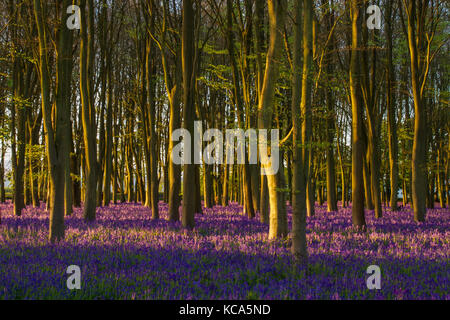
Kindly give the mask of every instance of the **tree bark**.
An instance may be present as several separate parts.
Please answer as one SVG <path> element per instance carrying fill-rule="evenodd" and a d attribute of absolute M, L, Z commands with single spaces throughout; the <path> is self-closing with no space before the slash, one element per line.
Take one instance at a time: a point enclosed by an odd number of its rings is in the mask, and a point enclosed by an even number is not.
<path fill-rule="evenodd" d="M 84 208 L 84 219 L 87 221 L 93 221 L 96 217 L 97 195 L 97 158 L 96 135 L 96 127 L 93 85 L 94 67 L 94 5 L 93 0 L 87 0 L 88 13 L 86 18 L 86 0 L 82 0 L 80 8 L 81 10 L 81 20 L 80 65 L 80 86 L 82 109 L 82 117 L 83 133 L 85 152 L 85 185 Z"/>
<path fill-rule="evenodd" d="M 360 13 L 361 9 L 361 4 L 359 0 L 351 0 L 352 43 L 351 50 L 350 75 L 350 84 L 352 111 L 352 217 L 353 225 L 359 228 L 365 228 L 364 201 L 364 189 L 363 166 L 364 149 L 363 140 L 363 109 L 361 104 L 360 93 L 361 74 L 360 73 L 360 57 L 361 19 Z"/>
<path fill-rule="evenodd" d="M 422 92 L 420 82 L 420 74 L 423 74 L 419 68 L 419 50 L 418 45 L 421 35 L 416 33 L 417 24 L 422 22 L 417 22 L 416 3 L 423 3 L 419 0 L 410 0 L 407 5 L 407 18 L 408 42 L 410 55 L 411 71 L 411 81 L 414 100 L 414 109 L 415 113 L 414 124 L 414 137 L 412 155 L 412 200 L 415 222 L 425 222 L 426 213 L 427 171 L 426 160 L 427 136 L 426 119 L 427 115 L 423 100 Z M 423 11 L 419 13 L 423 16 Z M 424 28 L 417 28 L 420 30 Z"/>
<path fill-rule="evenodd" d="M 279 58 L 281 54 L 284 20 L 287 3 L 285 0 L 268 0 L 268 4 L 270 31 L 270 42 L 267 54 L 265 74 L 258 107 L 258 129 L 270 129 L 272 126 L 272 116 L 274 111 L 275 89 L 276 84 L 279 74 Z M 267 182 L 269 194 L 270 214 L 269 235 L 269 239 L 279 238 L 287 236 L 288 231 L 287 229 L 286 212 L 283 192 L 279 190 L 284 186 L 280 180 L 282 174 L 270 172 L 270 164 L 267 163 L 262 166 L 267 172 Z M 259 143 L 268 143 L 265 141 L 259 141 Z"/>
<path fill-rule="evenodd" d="M 194 135 L 194 121 L 195 117 L 194 92 L 195 88 L 194 61 L 195 52 L 194 43 L 194 13 L 192 0 L 183 0 L 182 29 L 182 58 L 183 80 L 183 117 L 184 119 L 183 128 L 189 132 L 192 138 Z M 191 143 L 191 160 L 183 165 L 183 192 L 182 215 L 182 226 L 191 229 L 195 227 L 195 190 L 192 186 L 195 182 L 195 165 L 192 160 L 194 152 L 193 151 L 194 144 Z"/>
<path fill-rule="evenodd" d="M 395 97 L 395 83 L 396 81 L 393 63 L 392 24 L 392 8 L 393 4 L 392 1 L 387 1 L 387 10 L 386 14 L 387 18 L 386 25 L 387 47 L 387 61 L 388 69 L 386 74 L 387 80 L 387 91 L 386 98 L 387 110 L 389 153 L 390 183 L 390 203 L 391 211 L 397 211 L 398 209 L 397 203 L 398 193 L 398 148 L 397 125 L 395 115 L 396 98 Z"/>
<path fill-rule="evenodd" d="M 50 174 L 49 180 L 50 198 L 50 211 L 49 240 L 52 242 L 58 241 L 64 238 L 64 212 L 65 174 L 67 169 L 63 167 L 67 165 L 66 159 L 69 157 L 69 140 L 67 127 L 69 127 L 70 117 L 70 105 L 65 98 L 70 95 L 70 86 L 72 54 L 72 37 L 69 29 L 64 27 L 68 16 L 65 10 L 61 10 L 62 14 L 60 22 L 59 36 L 57 46 L 57 71 L 59 80 L 57 85 L 56 100 L 56 112 L 55 127 L 52 126 L 50 95 L 50 77 L 48 73 L 47 38 L 43 17 L 43 12 L 45 12 L 40 0 L 34 0 L 34 12 L 38 31 L 39 43 L 39 65 L 43 115 L 46 134 L 46 138 L 48 165 Z M 69 0 L 64 0 L 62 4 L 62 8 L 67 8 L 70 2 Z"/>
<path fill-rule="evenodd" d="M 326 151 L 326 177 L 327 185 L 326 183 L 327 199 L 327 211 L 330 212 L 337 211 L 336 180 L 334 150 L 335 120 L 334 101 L 332 91 L 332 86 L 331 79 L 334 72 L 334 67 L 333 60 L 330 53 L 334 51 L 334 38 L 332 35 L 331 38 L 328 42 L 327 55 L 330 57 L 326 59 L 327 71 L 327 87 L 325 91 L 327 107 L 327 139 L 328 145 Z M 328 34 L 331 34 L 334 23 L 334 11 L 332 7 L 328 7 L 326 15 L 326 25 Z M 328 3 L 328 1 L 323 0 L 322 4 Z"/>

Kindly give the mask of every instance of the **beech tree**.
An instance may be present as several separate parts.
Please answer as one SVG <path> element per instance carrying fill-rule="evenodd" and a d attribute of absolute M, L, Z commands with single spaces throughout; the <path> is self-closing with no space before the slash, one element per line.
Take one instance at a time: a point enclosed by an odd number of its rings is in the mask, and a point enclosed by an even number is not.
<path fill-rule="evenodd" d="M 275 85 L 279 74 L 279 58 L 281 53 L 279 49 L 282 43 L 283 27 L 286 10 L 287 2 L 283 0 L 268 0 L 269 24 L 270 36 L 269 45 L 267 53 L 265 73 L 258 106 L 258 129 L 268 129 L 272 128 L 272 117 L 274 110 Z M 270 208 L 269 239 L 287 236 L 287 224 L 286 211 L 283 192 L 279 190 L 283 184 L 283 174 L 280 170 L 276 173 L 271 172 L 271 163 L 265 160 L 262 165 L 267 176 L 267 182 Z M 259 141 L 259 143 L 267 143 L 264 141 Z"/>
<path fill-rule="evenodd" d="M 195 44 L 194 23 L 195 15 L 192 0 L 183 0 L 182 47 L 183 90 L 183 128 L 189 132 L 192 138 L 194 135 L 194 127 L 195 107 L 194 103 L 195 89 L 195 75 L 194 71 L 195 59 Z M 190 163 L 183 164 L 183 191 L 182 214 L 182 223 L 184 227 L 193 228 L 195 224 L 194 218 L 195 214 L 195 190 L 192 186 L 195 180 L 195 165 L 193 161 L 194 152 L 193 151 L 194 144 L 191 142 Z M 184 152 L 188 152 L 185 148 Z"/>
<path fill-rule="evenodd" d="M 60 10 L 61 14 L 59 21 L 59 32 L 57 46 L 57 75 L 58 82 L 56 88 L 55 121 L 52 121 L 52 108 L 50 98 L 51 82 L 49 72 L 48 52 L 49 44 L 49 40 L 47 35 L 43 12 L 45 12 L 46 4 L 38 0 L 34 0 L 34 11 L 39 39 L 39 67 L 42 105 L 47 151 L 48 166 L 50 173 L 49 179 L 50 195 L 50 214 L 49 239 L 53 242 L 58 241 L 64 238 L 64 214 L 68 210 L 65 206 L 65 196 L 66 170 L 69 170 L 69 143 L 70 103 L 66 97 L 70 96 L 70 82 L 72 59 L 72 35 L 70 30 L 66 26 L 66 21 L 68 17 L 66 10 Z M 65 0 L 62 4 L 62 8 L 67 8 L 70 2 L 69 0 Z"/>
<path fill-rule="evenodd" d="M 84 217 L 86 221 L 90 221 L 95 220 L 96 215 L 97 197 L 97 165 L 96 120 L 94 101 L 93 69 L 94 65 L 94 4 L 93 0 L 81 0 L 80 6 L 81 10 L 81 26 L 80 31 L 81 35 L 80 48 L 80 88 L 82 108 L 82 115 L 83 133 L 85 153 L 85 167 L 86 183 L 84 201 Z M 86 12 L 86 5 L 87 7 L 87 15 Z"/>
<path fill-rule="evenodd" d="M 350 6 L 352 29 L 352 37 L 350 71 L 349 75 L 350 83 L 351 100 L 352 110 L 352 217 L 353 223 L 356 227 L 361 228 L 365 227 L 364 202 L 363 156 L 363 113 L 361 95 L 361 71 L 360 67 L 361 63 L 360 54 L 361 32 L 361 9 L 362 11 L 361 1 L 357 0 L 351 0 L 351 8 Z"/>

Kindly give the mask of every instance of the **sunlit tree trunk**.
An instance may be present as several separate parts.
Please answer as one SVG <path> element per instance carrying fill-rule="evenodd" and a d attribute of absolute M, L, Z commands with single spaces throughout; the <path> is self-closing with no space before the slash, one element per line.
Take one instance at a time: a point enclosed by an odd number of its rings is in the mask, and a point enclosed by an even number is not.
<path fill-rule="evenodd" d="M 265 1 L 255 1 L 255 19 L 254 23 L 255 29 L 255 47 L 256 59 L 257 81 L 257 90 L 258 104 L 261 97 L 261 93 L 263 85 L 264 77 L 264 72 L 263 53 L 265 48 L 264 43 L 264 31 L 265 25 L 264 21 L 265 13 L 264 6 L 265 8 Z M 255 191 L 260 192 L 260 201 L 259 205 L 260 217 L 261 222 L 267 224 L 269 223 L 269 209 L 268 205 L 269 199 L 268 200 L 267 178 L 265 175 L 261 175 L 260 182 L 260 189 Z M 260 169 L 258 166 L 258 170 L 257 174 L 259 175 Z"/>
<path fill-rule="evenodd" d="M 52 125 L 50 94 L 51 87 L 50 82 L 50 76 L 48 72 L 48 62 L 47 49 L 49 48 L 43 16 L 44 9 L 40 0 L 34 0 L 34 11 L 39 39 L 39 65 L 43 115 L 46 134 L 46 138 L 48 165 L 50 174 L 49 180 L 50 198 L 50 212 L 49 241 L 54 242 L 64 238 L 64 210 L 65 178 L 67 161 L 66 160 L 69 156 L 69 141 L 68 130 L 70 119 L 70 105 L 65 98 L 70 95 L 70 88 L 72 53 L 72 38 L 69 29 L 64 27 L 68 16 L 65 10 L 61 10 L 61 16 L 59 33 L 59 37 L 57 41 L 57 66 L 58 80 L 56 96 L 56 111 L 55 128 Z M 63 9 L 68 7 L 70 0 L 64 0 L 62 4 Z"/>
<path fill-rule="evenodd" d="M 425 222 L 426 210 L 427 174 L 426 156 L 427 140 L 426 116 L 426 110 L 423 99 L 423 85 L 421 89 L 420 81 L 422 72 L 419 67 L 420 63 L 419 49 L 418 47 L 421 43 L 420 39 L 424 36 L 419 33 L 424 32 L 423 27 L 423 21 L 418 21 L 416 4 L 421 5 L 423 11 L 427 9 L 422 7 L 424 4 L 422 0 L 410 0 L 405 2 L 407 15 L 407 31 L 411 68 L 411 81 L 414 100 L 414 138 L 412 154 L 412 199 L 414 214 L 414 220 L 418 222 Z M 420 16 L 424 14 L 419 10 Z M 421 81 L 425 82 L 426 77 Z"/>
<path fill-rule="evenodd" d="M 300 107 L 301 111 L 302 151 L 301 162 L 302 160 L 304 174 L 306 178 L 306 208 L 308 216 L 314 216 L 314 188 L 312 184 L 313 176 L 311 168 L 313 163 L 312 134 L 312 115 L 311 98 L 312 78 L 313 38 L 313 26 L 314 22 L 313 17 L 313 8 L 312 1 L 308 0 L 304 0 L 304 12 L 303 43 L 303 64 L 302 79 L 301 102 Z"/>
<path fill-rule="evenodd" d="M 169 146 L 168 150 L 169 154 L 169 221 L 178 221 L 179 217 L 180 197 L 181 167 L 174 163 L 172 155 L 174 144 L 171 137 L 174 130 L 179 129 L 181 124 L 180 117 L 181 89 L 182 83 L 181 54 L 181 50 L 177 50 L 175 73 L 175 83 L 172 87 L 169 77 L 167 64 L 167 60 L 164 53 L 162 55 L 166 86 L 169 96 L 170 115 L 169 124 Z"/>
<path fill-rule="evenodd" d="M 155 93 L 155 60 L 153 57 L 154 46 L 153 41 L 149 41 L 147 49 L 147 83 L 148 103 L 149 107 L 148 116 L 149 136 L 148 139 L 150 155 L 150 204 L 152 212 L 152 219 L 159 219 L 158 199 L 159 197 L 159 184 L 157 172 L 158 168 L 157 164 L 158 160 L 157 145 L 157 137 L 155 129 L 156 125 L 156 113 L 155 106 L 156 108 Z"/>
<path fill-rule="evenodd" d="M 113 101 L 112 97 L 113 93 L 113 85 L 111 60 L 109 54 L 107 59 L 109 67 L 107 73 L 107 84 L 108 88 L 107 99 L 106 122 L 105 139 L 105 170 L 103 178 L 103 206 L 109 206 L 111 199 L 111 185 L 112 163 L 112 142 L 113 136 L 112 129 L 113 107 Z"/>
<path fill-rule="evenodd" d="M 169 220 L 174 221 L 179 221 L 180 191 L 180 179 L 181 181 L 180 172 L 180 166 L 175 164 L 172 157 L 172 151 L 174 144 L 171 138 L 169 138 L 169 151 L 170 156 L 169 165 Z M 177 68 L 177 72 L 176 77 L 177 78 L 175 87 L 172 88 L 171 95 L 172 97 L 170 105 L 170 111 L 169 128 L 170 132 L 169 137 L 172 135 L 173 131 L 180 127 L 180 104 L 181 82 L 181 77 L 177 75 L 181 75 L 181 68 Z M 178 64 L 181 65 L 181 61 L 178 61 Z"/>
<path fill-rule="evenodd" d="M 440 153 L 441 155 L 440 147 L 437 152 L 437 166 L 436 170 L 437 180 L 437 186 L 438 190 L 437 190 L 439 198 L 440 206 L 441 208 L 445 208 L 446 205 L 444 193 L 444 185 L 443 187 L 444 182 L 441 177 L 444 176 L 441 171 L 441 158 Z"/>
<path fill-rule="evenodd" d="M 96 217 L 97 193 L 97 159 L 96 126 L 95 115 L 93 78 L 94 74 L 94 5 L 93 0 L 87 0 L 87 4 L 88 12 L 86 17 L 86 0 L 81 0 L 81 27 L 80 31 L 81 35 L 80 50 L 80 86 L 82 109 L 82 115 L 83 133 L 85 152 L 85 174 L 84 219 L 87 221 L 93 221 Z"/>
<path fill-rule="evenodd" d="M 267 54 L 265 71 L 263 85 L 261 91 L 258 108 L 258 129 L 270 129 L 272 126 L 272 116 L 274 112 L 275 92 L 276 84 L 279 74 L 279 67 L 281 54 L 284 20 L 287 4 L 286 0 L 268 0 L 268 6 L 270 30 L 270 42 Z M 273 174 L 267 174 L 267 182 L 269 194 L 270 214 L 269 235 L 269 239 L 271 239 L 288 236 L 286 211 L 283 192 L 280 190 L 283 186 L 280 180 L 280 174 Z M 264 167 L 270 173 L 270 164 L 265 164 Z M 267 143 L 264 141 L 259 141 L 259 143 Z"/>
<path fill-rule="evenodd" d="M 367 115 L 366 135 L 367 149 L 367 165 L 365 168 L 365 174 L 370 174 L 365 186 L 366 190 L 367 199 L 371 198 L 376 217 L 381 219 L 382 215 L 380 185 L 380 158 L 379 135 L 379 117 L 376 81 L 377 69 L 377 47 L 371 46 L 374 48 L 362 50 L 361 59 L 362 63 L 361 68 L 362 73 L 361 84 L 363 95 L 362 95 Z M 369 35 L 369 31 L 364 25 L 363 32 L 363 48 L 368 47 Z M 371 40 L 376 46 L 378 43 L 378 32 L 376 29 L 370 32 L 374 36 Z M 363 14 L 362 16 L 364 20 L 367 17 Z"/>
<path fill-rule="evenodd" d="M 363 128 L 364 144 L 364 148 L 365 150 L 363 158 L 363 166 L 364 188 L 364 192 L 365 208 L 369 210 L 374 210 L 373 197 L 372 198 L 371 185 L 370 160 L 369 157 L 370 157 L 369 152 L 369 147 L 367 141 L 367 134 L 366 136 L 365 131 Z"/>
<path fill-rule="evenodd" d="M 361 19 L 360 10 L 361 12 L 361 5 L 360 0 L 351 0 L 352 43 L 351 50 L 350 75 L 350 84 L 352 111 L 352 217 L 353 225 L 359 228 L 365 228 L 364 201 L 364 189 L 363 166 L 364 149 L 363 134 L 363 108 L 360 97 L 361 93 L 360 82 L 361 84 L 360 63 L 360 57 Z"/>
<path fill-rule="evenodd" d="M 81 207 L 81 194 L 82 196 L 81 187 L 81 180 L 80 173 L 82 152 L 81 151 L 81 146 L 82 142 L 81 135 L 81 124 L 82 120 L 81 115 L 81 108 L 78 108 L 73 122 L 75 130 L 71 137 L 73 136 L 71 144 L 71 171 L 76 178 L 73 179 L 73 184 L 72 188 L 73 196 L 72 198 L 74 207 Z"/>
<path fill-rule="evenodd" d="M 35 209 L 40 205 L 38 188 L 39 189 L 38 181 L 39 169 L 40 162 L 34 151 L 35 147 L 39 146 L 39 135 L 42 123 L 42 108 L 40 108 L 37 116 L 34 121 L 31 118 L 31 112 L 27 112 L 27 128 L 30 150 L 30 155 L 28 163 L 29 165 L 28 171 L 29 173 L 29 183 L 31 190 L 32 205 Z"/>
<path fill-rule="evenodd" d="M 127 202 L 132 202 L 134 199 L 134 182 L 133 184 L 134 176 L 133 163 L 132 142 L 132 138 L 133 124 L 131 119 L 132 115 L 128 113 L 127 118 L 127 129 L 128 137 L 125 138 L 125 158 L 127 174 L 126 183 Z"/>
<path fill-rule="evenodd" d="M 339 164 L 341 176 L 341 205 L 344 209 L 346 206 L 346 201 L 345 203 L 346 197 L 346 190 L 345 185 L 346 187 L 345 181 L 346 183 L 345 174 L 343 161 L 343 155 L 341 150 L 339 134 L 339 131 L 336 125 L 337 131 L 336 129 L 337 137 L 337 141 L 336 146 L 337 144 L 337 152 L 339 159 Z"/>

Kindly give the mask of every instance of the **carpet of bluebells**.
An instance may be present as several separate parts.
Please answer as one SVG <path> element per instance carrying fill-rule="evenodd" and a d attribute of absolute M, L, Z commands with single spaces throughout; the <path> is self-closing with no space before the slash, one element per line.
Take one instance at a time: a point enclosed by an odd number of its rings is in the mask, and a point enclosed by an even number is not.
<path fill-rule="evenodd" d="M 375 219 L 372 211 L 366 211 L 367 233 L 355 232 L 351 224 L 351 208 L 340 208 L 339 212 L 327 213 L 325 206 L 316 206 L 316 216 L 308 218 L 307 233 L 309 257 L 308 266 L 295 265 L 290 254 L 289 240 L 267 241 L 268 226 L 260 223 L 258 218 L 250 220 L 242 214 L 242 208 L 236 204 L 204 210 L 204 215 L 196 215 L 196 228 L 192 231 L 184 230 L 180 224 L 166 222 L 168 205 L 160 203 L 160 220 L 152 221 L 150 210 L 137 204 L 118 204 L 97 209 L 97 220 L 92 223 L 84 223 L 81 209 L 76 209 L 73 215 L 66 218 L 66 236 L 63 242 L 52 244 L 47 241 L 49 220 L 43 204 L 40 208 L 27 207 L 20 218 L 14 216 L 11 202 L 0 205 L 1 222 L 0 229 L 0 299 L 444 299 L 449 300 L 450 210 L 438 208 L 428 211 L 426 223 L 415 223 L 409 206 L 395 213 L 385 209 L 383 219 Z M 66 285 L 67 277 L 66 270 L 69 265 L 78 265 L 81 269 L 81 290 L 69 290 Z M 378 265 L 381 270 L 381 290 L 369 290 L 366 285 L 367 269 L 371 265 Z"/>

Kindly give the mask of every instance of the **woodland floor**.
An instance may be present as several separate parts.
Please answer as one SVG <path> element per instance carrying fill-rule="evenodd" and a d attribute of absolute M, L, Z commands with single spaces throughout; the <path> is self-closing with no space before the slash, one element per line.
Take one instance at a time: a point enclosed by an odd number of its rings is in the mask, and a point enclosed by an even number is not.
<path fill-rule="evenodd" d="M 13 217 L 11 202 L 0 205 L 1 222 L 0 229 L 0 299 L 446 299 L 450 299 L 449 281 L 450 231 L 450 210 L 437 207 L 427 212 L 427 222 L 418 224 L 413 222 L 412 213 L 409 207 L 395 213 L 385 210 L 383 219 L 375 220 L 373 212 L 366 211 L 368 231 L 362 234 L 351 230 L 351 208 L 340 209 L 335 213 L 326 213 L 326 206 L 316 206 L 316 216 L 308 219 L 307 233 L 309 257 L 308 267 L 294 266 L 289 251 L 289 241 L 267 241 L 268 226 L 261 224 L 258 218 L 251 220 L 242 215 L 240 206 L 233 204 L 228 207 L 216 207 L 204 210 L 204 215 L 196 215 L 196 227 L 193 232 L 182 229 L 180 223 L 167 223 L 167 204 L 160 203 L 160 220 L 152 221 L 149 209 L 135 204 L 119 204 L 97 209 L 97 220 L 89 225 L 83 221 L 81 208 L 75 209 L 75 213 L 66 219 L 66 239 L 54 246 L 47 241 L 49 220 L 43 204 L 37 210 L 27 206 L 21 217 Z M 381 290 L 368 290 L 366 284 L 366 271 L 369 265 L 379 265 L 381 269 Z M 66 285 L 68 265 L 78 265 L 81 269 L 81 289 L 70 291 Z"/>

